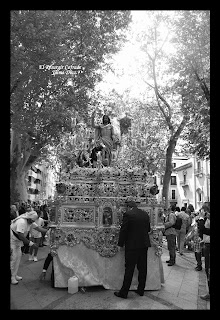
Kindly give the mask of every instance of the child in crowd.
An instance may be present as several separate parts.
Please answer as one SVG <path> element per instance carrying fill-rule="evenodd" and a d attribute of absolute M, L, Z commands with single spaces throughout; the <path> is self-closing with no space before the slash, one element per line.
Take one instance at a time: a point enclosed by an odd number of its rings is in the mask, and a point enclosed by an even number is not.
<path fill-rule="evenodd" d="M 38 250 L 42 235 L 42 233 L 38 231 L 31 227 L 29 235 L 29 237 L 33 243 L 34 242 L 37 246 L 37 248 L 34 248 L 30 247 L 29 256 L 29 261 L 34 260 L 36 262 L 38 261 L 37 256 Z M 36 223 L 39 227 L 43 227 L 44 225 L 44 220 L 40 217 L 42 213 L 40 210 L 36 210 L 38 217 L 39 218 L 35 221 Z"/>

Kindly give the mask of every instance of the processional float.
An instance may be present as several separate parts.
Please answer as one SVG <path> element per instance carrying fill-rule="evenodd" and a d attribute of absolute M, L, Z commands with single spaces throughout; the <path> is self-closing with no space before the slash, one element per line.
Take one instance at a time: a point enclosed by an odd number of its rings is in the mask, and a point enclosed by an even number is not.
<path fill-rule="evenodd" d="M 150 218 L 152 230 L 150 235 L 151 245 L 148 251 L 148 270 L 145 290 L 159 290 L 164 280 L 161 258 L 162 250 L 162 235 L 161 230 L 163 225 L 162 216 L 164 206 L 162 202 L 158 203 L 155 195 L 150 194 L 150 188 L 153 184 L 153 178 L 141 169 L 120 169 L 116 167 L 82 168 L 78 167 L 71 170 L 65 176 L 56 186 L 57 192 L 56 198 L 50 210 L 50 216 L 54 218 L 54 226 L 51 231 L 50 249 L 53 256 L 54 282 L 54 287 L 67 287 L 69 278 L 75 275 L 78 279 L 79 285 L 83 287 L 101 285 L 105 288 L 116 290 L 121 288 L 124 274 L 124 250 L 119 251 L 117 246 L 120 227 L 125 209 L 125 200 L 133 200 L 138 203 L 138 207 L 146 211 Z M 133 280 L 130 289 L 137 289 L 137 270 L 135 270 Z"/>

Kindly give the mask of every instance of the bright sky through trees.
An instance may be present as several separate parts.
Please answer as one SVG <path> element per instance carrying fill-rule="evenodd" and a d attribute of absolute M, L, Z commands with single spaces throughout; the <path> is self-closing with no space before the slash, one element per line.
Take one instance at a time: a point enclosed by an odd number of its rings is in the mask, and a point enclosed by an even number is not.
<path fill-rule="evenodd" d="M 112 68 L 113 72 L 108 72 L 104 77 L 103 81 L 97 85 L 97 89 L 99 89 L 107 93 L 114 88 L 120 93 L 124 92 L 126 89 L 130 89 L 133 97 L 139 98 L 146 90 L 146 83 L 144 83 L 142 77 L 144 75 L 139 73 L 139 68 L 141 68 L 142 63 L 146 58 L 146 53 L 143 52 L 140 47 L 142 42 L 137 40 L 137 36 L 142 37 L 146 32 L 148 27 L 152 25 L 153 21 L 153 15 L 157 13 L 157 11 L 134 10 L 136 11 L 132 11 L 132 21 L 130 25 L 130 29 L 127 34 L 127 38 L 128 40 L 123 47 L 121 51 L 112 58 Z M 166 42 L 164 45 L 163 50 L 166 54 L 171 54 L 175 53 L 175 49 L 170 41 L 172 35 L 170 31 L 163 23 L 159 30 L 163 39 L 168 35 Z M 162 11 L 169 15 L 173 15 L 177 12 L 171 11 Z M 149 78 L 147 74 L 145 74 L 145 79 L 147 82 Z"/>

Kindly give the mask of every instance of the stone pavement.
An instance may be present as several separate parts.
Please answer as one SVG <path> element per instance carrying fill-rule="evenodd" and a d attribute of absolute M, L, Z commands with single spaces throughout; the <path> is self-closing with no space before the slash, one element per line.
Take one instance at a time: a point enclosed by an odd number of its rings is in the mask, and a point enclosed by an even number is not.
<path fill-rule="evenodd" d="M 204 270 L 199 272 L 194 270 L 196 264 L 193 251 L 185 250 L 183 257 L 177 253 L 176 265 L 169 267 L 165 262 L 169 257 L 165 239 L 164 241 L 162 260 L 164 271 L 165 282 L 160 290 L 156 291 L 146 291 L 143 297 L 138 296 L 134 291 L 130 291 L 127 299 L 123 299 L 115 297 L 112 290 L 106 290 L 101 286 L 87 287 L 85 293 L 79 291 L 74 295 L 69 294 L 67 288 L 52 288 L 50 282 L 51 264 L 47 271 L 46 280 L 40 281 L 39 277 L 41 273 L 44 261 L 48 253 L 48 247 L 40 247 L 38 253 L 38 262 L 28 261 L 28 254 L 23 255 L 19 269 L 19 274 L 24 279 L 20 281 L 18 285 L 10 285 L 11 289 L 10 293 L 11 301 L 11 310 L 80 310 L 90 310 L 94 309 L 101 310 L 126 310 L 130 309 L 137 310 L 210 310 L 210 302 L 203 301 L 199 296 L 207 293 L 206 275 Z"/>

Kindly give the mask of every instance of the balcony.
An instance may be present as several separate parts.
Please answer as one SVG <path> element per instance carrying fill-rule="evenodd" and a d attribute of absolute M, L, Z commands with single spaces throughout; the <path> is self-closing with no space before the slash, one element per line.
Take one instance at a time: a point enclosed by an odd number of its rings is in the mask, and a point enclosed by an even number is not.
<path fill-rule="evenodd" d="M 37 174 L 33 171 L 32 170 L 28 170 L 28 176 L 34 176 L 32 177 L 37 178 Z"/>
<path fill-rule="evenodd" d="M 200 177 L 198 178 L 202 178 L 204 174 L 203 171 L 203 169 L 198 169 L 196 170 L 195 171 L 195 176 Z"/>
<path fill-rule="evenodd" d="M 180 184 L 182 187 L 186 186 L 190 185 L 189 184 L 188 180 L 183 181 L 185 180 L 180 180 Z"/>
<path fill-rule="evenodd" d="M 174 201 L 177 201 L 177 197 L 175 195 L 175 198 L 170 197 L 168 198 L 169 202 L 172 201 L 170 202 Z"/>
<path fill-rule="evenodd" d="M 36 176 L 37 179 L 42 180 L 42 174 L 41 173 L 37 173 Z"/>

